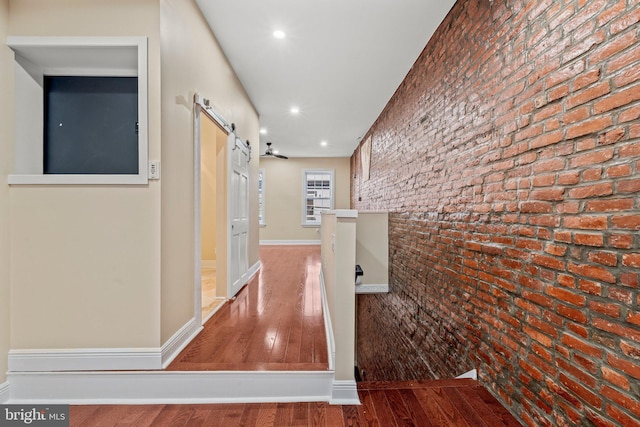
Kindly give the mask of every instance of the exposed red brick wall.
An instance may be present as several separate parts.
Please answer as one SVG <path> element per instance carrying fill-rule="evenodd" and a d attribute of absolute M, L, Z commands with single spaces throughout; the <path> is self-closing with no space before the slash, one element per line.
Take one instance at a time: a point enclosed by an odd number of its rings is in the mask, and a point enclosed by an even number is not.
<path fill-rule="evenodd" d="M 459 0 L 366 136 L 372 136 L 371 177 L 367 182 L 360 177 L 358 152 L 352 159 L 352 207 L 359 210 L 390 210 L 390 294 L 359 297 L 358 361 L 368 380 L 450 377 L 478 367 L 481 381 L 527 425 L 640 425 L 640 2 L 633 0 Z"/>

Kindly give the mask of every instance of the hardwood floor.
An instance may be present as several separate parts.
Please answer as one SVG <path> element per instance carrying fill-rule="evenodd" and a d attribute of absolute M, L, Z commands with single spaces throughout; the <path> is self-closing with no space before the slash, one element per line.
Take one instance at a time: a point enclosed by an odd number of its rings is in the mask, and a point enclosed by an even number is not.
<path fill-rule="evenodd" d="M 509 427 L 521 425 L 482 387 L 474 380 L 432 380 L 428 381 L 359 383 L 359 393 L 362 404 L 358 406 L 346 405 L 330 405 L 323 402 L 301 403 L 266 403 L 201 405 L 71 406 L 70 411 L 70 426 L 173 426 L 222 426 L 226 427 L 249 426 L 310 426 L 317 427 L 369 426 L 392 427 L 396 426 L 437 427 Z"/>
<path fill-rule="evenodd" d="M 204 326 L 204 330 L 180 353 L 167 369 L 196 371 L 215 370 L 328 370 L 328 356 L 319 282 L 320 264 L 320 246 L 260 246 L 261 272 L 240 291 L 235 299 L 229 301 L 216 312 Z"/>

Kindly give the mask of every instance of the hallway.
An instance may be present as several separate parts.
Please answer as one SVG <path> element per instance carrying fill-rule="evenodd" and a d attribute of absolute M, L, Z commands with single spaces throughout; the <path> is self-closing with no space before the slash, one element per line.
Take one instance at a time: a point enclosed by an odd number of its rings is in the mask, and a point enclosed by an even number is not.
<path fill-rule="evenodd" d="M 166 369 L 172 371 L 197 371 L 230 370 L 250 371 L 261 370 L 328 370 L 328 357 L 319 281 L 320 267 L 320 246 L 260 246 L 261 271 L 233 299 L 224 304 L 204 326 L 203 330 L 176 358 Z"/>

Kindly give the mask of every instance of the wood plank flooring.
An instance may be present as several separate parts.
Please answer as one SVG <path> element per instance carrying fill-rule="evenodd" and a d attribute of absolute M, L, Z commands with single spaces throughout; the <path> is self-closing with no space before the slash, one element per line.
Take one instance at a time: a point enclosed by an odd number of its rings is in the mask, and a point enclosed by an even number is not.
<path fill-rule="evenodd" d="M 267 403 L 200 405 L 155 405 L 71 406 L 70 411 L 70 426 L 100 426 L 104 427 L 119 426 L 195 426 L 217 426 L 226 427 L 249 426 L 279 427 L 300 426 L 326 427 L 360 426 L 398 427 L 405 426 L 428 427 L 505 427 L 520 426 L 517 420 L 504 409 L 476 380 L 429 380 L 427 381 L 358 383 L 361 405 L 332 405 L 322 402 L 300 403 Z"/>
<path fill-rule="evenodd" d="M 238 294 L 236 298 L 225 303 L 204 325 L 204 329 L 174 360 L 166 369 L 173 371 L 241 370 L 245 371 L 264 370 L 328 370 L 328 356 L 319 282 L 320 266 L 320 246 L 260 246 L 261 271 Z"/>

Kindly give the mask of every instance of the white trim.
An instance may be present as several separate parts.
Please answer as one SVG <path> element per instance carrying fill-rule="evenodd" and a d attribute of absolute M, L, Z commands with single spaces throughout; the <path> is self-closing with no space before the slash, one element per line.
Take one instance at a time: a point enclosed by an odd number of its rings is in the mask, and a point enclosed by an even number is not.
<path fill-rule="evenodd" d="M 355 286 L 355 294 L 368 294 L 385 293 L 389 293 L 389 284 L 360 284 Z"/>
<path fill-rule="evenodd" d="M 477 370 L 475 369 L 473 369 L 460 375 L 454 378 L 457 379 L 470 379 L 477 380 Z"/>
<path fill-rule="evenodd" d="M 37 349 L 9 350 L 8 362 L 9 372 L 34 372 L 112 370 L 148 370 L 161 369 L 162 365 L 161 348 L 132 348 L 128 349 L 110 348 L 94 349 L 86 348 L 84 349 Z"/>
<path fill-rule="evenodd" d="M 357 383 L 353 380 L 334 380 L 332 386 L 332 395 L 329 403 L 336 405 L 361 405 L 357 391 Z"/>
<path fill-rule="evenodd" d="M 318 240 L 260 240 L 260 245 L 320 245 L 322 241 Z"/>
<path fill-rule="evenodd" d="M 330 401 L 332 395 L 348 397 L 347 385 L 333 383 L 334 371 L 255 371 L 251 372 L 233 371 L 177 372 L 150 371 L 152 372 L 67 372 L 45 373 L 9 373 L 12 403 L 87 404 L 170 404 L 193 403 L 233 403 Z"/>
<path fill-rule="evenodd" d="M 147 37 L 83 37 L 9 36 L 6 43 L 16 54 L 32 64 L 32 70 L 40 79 L 44 74 L 63 75 L 118 76 L 125 75 L 137 76 L 138 83 L 138 174 L 43 174 L 41 163 L 36 166 L 18 170 L 7 177 L 7 184 L 14 185 L 130 185 L 148 184 L 148 54 Z M 53 55 L 64 56 L 69 62 L 65 67 L 58 68 L 49 64 L 43 51 Z M 118 66 L 112 69 L 103 67 L 92 58 L 98 52 L 102 55 L 107 54 Z M 43 142 L 40 141 L 20 155 L 42 158 Z M 135 61 L 130 65 L 128 55 L 121 53 L 123 49 L 136 49 Z M 16 162 L 23 165 L 29 163 L 29 158 Z M 25 145 L 25 141 L 15 140 L 15 144 Z M 36 123 L 37 126 L 44 126 L 44 123 Z M 30 93 L 29 97 L 38 96 Z"/>
<path fill-rule="evenodd" d="M 302 221 L 301 223 L 302 227 L 320 227 L 321 221 L 311 221 L 307 220 L 306 210 L 307 206 L 308 184 L 307 176 L 311 174 L 325 175 L 330 174 L 330 205 L 329 210 L 333 210 L 335 207 L 335 190 L 336 186 L 335 181 L 335 169 L 302 169 Z"/>
<path fill-rule="evenodd" d="M 0 404 L 2 404 L 7 403 L 10 399 L 10 386 L 9 382 L 5 382 L 1 384 L 0 385 Z"/>
<path fill-rule="evenodd" d="M 323 272 L 321 268 L 320 273 L 320 284 L 322 308 L 323 315 L 325 327 L 325 333 L 327 342 L 327 346 L 329 367 L 330 371 L 335 369 L 335 339 L 332 326 L 330 315 L 329 308 L 324 279 Z"/>
<path fill-rule="evenodd" d="M 166 368 L 173 360 L 195 337 L 203 328 L 201 324 L 198 324 L 195 318 L 193 318 L 184 325 L 171 337 L 162 345 L 161 349 L 162 369 Z"/>
<path fill-rule="evenodd" d="M 358 218 L 358 211 L 356 210 L 344 209 L 338 209 L 330 211 L 335 214 L 337 218 Z"/>

